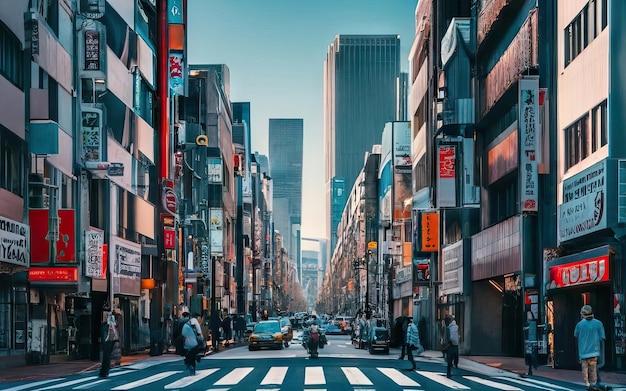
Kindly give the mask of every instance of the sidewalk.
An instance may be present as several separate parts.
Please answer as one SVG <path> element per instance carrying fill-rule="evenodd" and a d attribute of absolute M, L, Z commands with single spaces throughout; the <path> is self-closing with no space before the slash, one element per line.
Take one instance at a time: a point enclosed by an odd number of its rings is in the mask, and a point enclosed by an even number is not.
<path fill-rule="evenodd" d="M 0 382 L 31 381 L 64 376 L 98 370 L 100 363 L 89 360 L 82 360 L 64 361 L 46 364 L 24 366 L 22 357 L 1 356 L 0 361 Z M 459 369 L 476 372 L 489 376 L 522 377 L 528 370 L 523 358 L 511 357 L 479 356 L 461 356 L 459 362 Z M 540 366 L 533 370 L 533 377 L 540 377 L 579 384 L 583 390 L 582 376 L 579 370 L 554 369 L 548 366 Z M 181 360 L 183 358 L 172 353 L 167 353 L 157 356 L 150 356 L 148 350 L 134 354 L 122 356 L 121 366 L 126 366 L 141 361 L 172 361 Z M 613 391 L 626 390 L 626 372 L 603 372 L 601 374 L 602 384 L 613 386 Z M 427 361 L 444 363 L 442 353 L 438 351 L 426 351 L 419 356 L 418 361 Z M 238 342 L 226 347 L 221 347 L 218 352 L 208 354 L 215 354 L 239 346 L 244 346 L 246 342 Z M 391 357 L 399 357 L 400 350 L 392 348 L 390 352 Z"/>

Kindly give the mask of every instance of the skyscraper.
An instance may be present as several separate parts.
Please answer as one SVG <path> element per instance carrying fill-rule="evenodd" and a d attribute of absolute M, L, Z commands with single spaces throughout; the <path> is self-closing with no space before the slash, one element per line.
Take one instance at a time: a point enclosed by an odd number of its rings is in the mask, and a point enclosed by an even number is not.
<path fill-rule="evenodd" d="M 273 200 L 275 229 L 281 233 L 283 238 L 283 247 L 288 251 L 290 259 L 295 262 L 299 269 L 300 263 L 299 246 L 297 242 L 300 230 L 302 210 L 302 174 L 303 152 L 303 119 L 269 119 L 269 157 L 271 169 L 271 175 L 274 185 Z"/>
<path fill-rule="evenodd" d="M 330 252 L 334 249 L 333 239 L 336 229 L 332 223 L 332 214 L 342 214 L 344 205 L 332 201 L 333 194 L 332 190 L 333 178 L 345 180 L 345 188 L 350 189 L 363 166 L 365 153 L 371 151 L 372 145 L 379 144 L 385 123 L 396 120 L 397 100 L 397 80 L 400 76 L 400 39 L 398 35 L 337 35 L 329 47 L 324 66 L 324 136 L 325 160 L 326 164 L 325 179 L 327 194 L 327 234 L 331 242 Z"/>

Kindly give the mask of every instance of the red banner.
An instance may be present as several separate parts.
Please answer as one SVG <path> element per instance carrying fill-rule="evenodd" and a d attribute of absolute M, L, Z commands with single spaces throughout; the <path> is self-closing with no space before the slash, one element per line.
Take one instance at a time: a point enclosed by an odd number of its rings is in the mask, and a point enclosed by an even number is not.
<path fill-rule="evenodd" d="M 77 267 L 31 267 L 29 270 L 29 281 L 48 282 L 77 282 L 77 275 L 78 270 Z"/>
<path fill-rule="evenodd" d="M 49 242 L 46 238 L 49 231 L 49 213 L 48 209 L 29 209 L 29 215 L 31 254 L 31 264 L 46 263 L 50 262 L 50 257 Z M 58 226 L 58 239 L 56 243 L 56 262 L 75 262 L 75 211 L 72 209 L 59 209 L 58 214 L 59 219 Z"/>
<path fill-rule="evenodd" d="M 548 283 L 548 289 L 560 288 L 592 283 L 608 281 L 610 276 L 609 269 L 609 256 L 606 255 L 598 257 L 556 266 L 549 269 L 549 273 L 550 279 Z"/>

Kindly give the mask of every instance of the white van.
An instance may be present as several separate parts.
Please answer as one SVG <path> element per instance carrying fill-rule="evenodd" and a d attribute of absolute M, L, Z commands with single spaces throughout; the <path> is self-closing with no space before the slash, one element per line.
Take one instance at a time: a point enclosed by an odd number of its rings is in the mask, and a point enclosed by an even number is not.
<path fill-rule="evenodd" d="M 351 316 L 345 315 L 338 315 L 333 319 L 332 324 L 333 324 L 341 328 L 342 332 L 345 334 L 351 334 L 352 330 L 352 324 L 354 320 L 355 319 Z"/>

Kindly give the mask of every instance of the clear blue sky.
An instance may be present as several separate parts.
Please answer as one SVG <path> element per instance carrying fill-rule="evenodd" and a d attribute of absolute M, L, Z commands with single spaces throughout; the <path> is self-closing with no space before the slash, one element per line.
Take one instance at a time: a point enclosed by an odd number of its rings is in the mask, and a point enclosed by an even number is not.
<path fill-rule="evenodd" d="M 304 118 L 303 192 L 302 207 L 302 237 L 325 238 L 325 198 L 323 140 L 323 65 L 329 45 L 337 34 L 400 34 L 402 70 L 408 71 L 408 55 L 415 33 L 414 17 L 417 0 L 188 0 L 188 51 L 190 64 L 225 64 L 230 68 L 231 101 L 249 101 L 251 105 L 252 150 L 268 155 L 268 118 Z"/>

